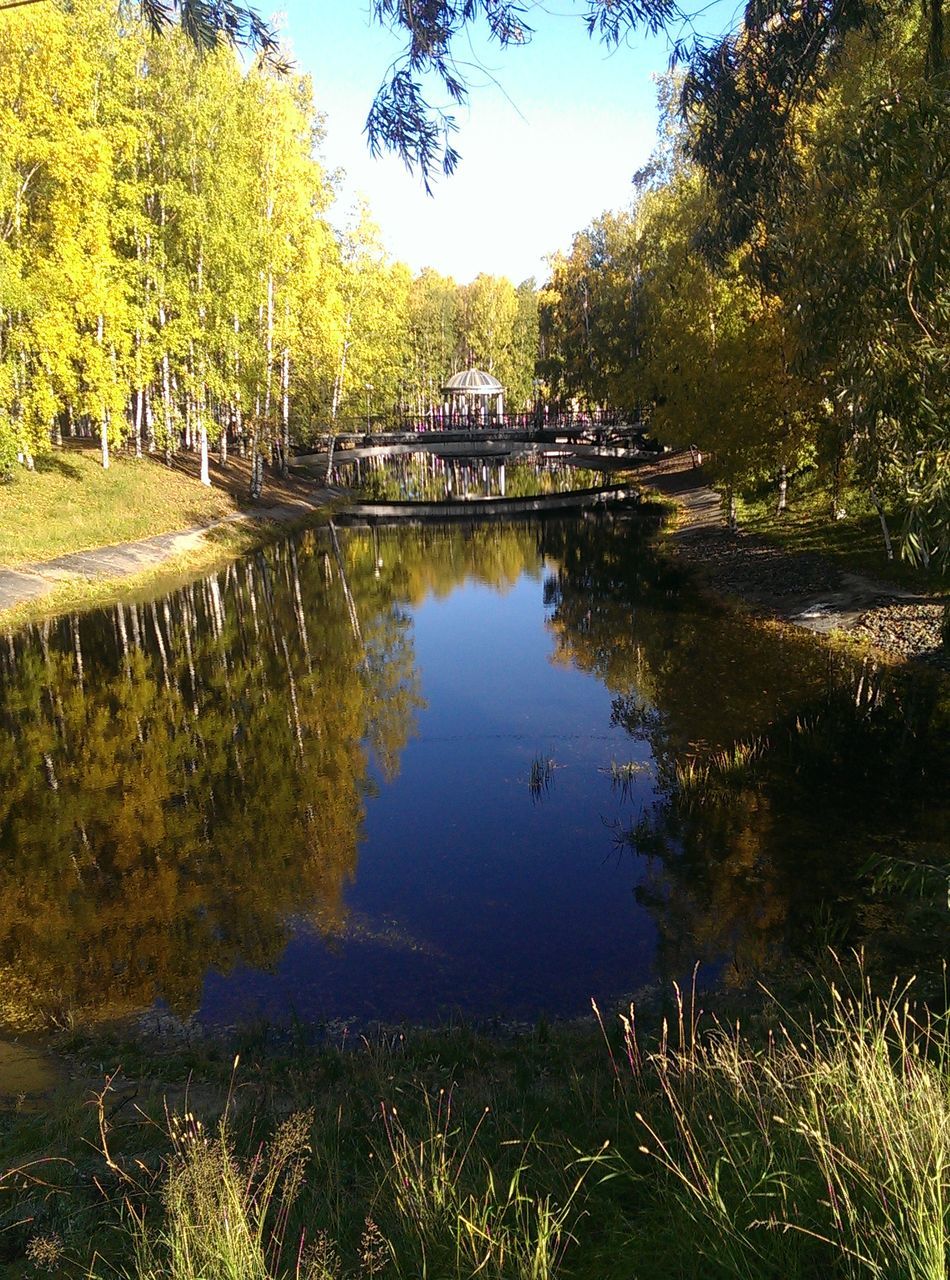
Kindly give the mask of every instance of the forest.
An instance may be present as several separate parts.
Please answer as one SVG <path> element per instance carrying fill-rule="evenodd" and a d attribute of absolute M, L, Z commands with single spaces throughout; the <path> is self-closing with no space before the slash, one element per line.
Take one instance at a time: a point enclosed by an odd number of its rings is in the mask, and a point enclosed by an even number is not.
<path fill-rule="evenodd" d="M 318 160 L 324 123 L 310 83 L 261 58 L 249 65 L 227 44 L 202 53 L 181 31 L 161 37 L 94 0 L 8 15 L 0 63 L 0 113 L 6 141 L 0 165 L 0 474 L 11 475 L 69 436 L 95 437 L 105 467 L 118 446 L 171 459 L 181 448 L 198 454 L 206 484 L 209 448 L 270 461 L 286 475 L 293 444 L 345 425 L 375 429 L 437 408 L 444 379 L 459 367 L 481 365 L 503 382 L 511 410 L 529 407 L 540 394 L 563 404 L 644 412 L 660 442 L 712 453 L 713 474 L 735 521 L 737 492 L 773 483 L 780 512 L 791 476 L 815 470 L 827 487 L 828 519 L 839 518 L 856 493 L 878 513 L 889 557 L 893 540 L 917 564 L 945 567 L 950 556 L 950 399 L 945 214 L 950 178 L 950 132 L 942 28 L 931 13 L 894 6 L 838 30 L 803 72 L 793 70 L 804 33 L 793 18 L 746 15 L 745 26 L 659 83 L 659 141 L 651 161 L 636 177 L 630 209 L 605 213 L 554 256 L 544 288 L 482 274 L 469 285 L 390 261 L 365 206 L 337 216 L 337 179 Z"/>
<path fill-rule="evenodd" d="M 458 368 L 477 363 L 503 381 L 512 410 L 531 404 L 537 339 L 537 291 L 531 279 L 519 285 L 484 273 L 465 286 L 428 269 L 417 275 L 385 253 L 367 208 L 336 209 L 338 179 L 318 160 L 324 124 L 310 81 L 261 59 L 248 67 L 231 46 L 201 51 L 180 31 L 160 37 L 97 0 L 5 13 L 0 63 L 0 111 L 4 140 L 0 170 L 0 474 L 11 474 L 70 437 L 95 438 L 105 467 L 117 447 L 171 457 L 183 448 L 200 454 L 205 484 L 209 448 L 274 461 L 285 474 L 292 440 L 304 443 L 312 432 L 404 412 L 422 415 L 441 403 L 440 385 Z"/>
<path fill-rule="evenodd" d="M 659 442 L 705 453 L 734 523 L 741 492 L 774 485 L 776 509 L 784 510 L 790 477 L 819 475 L 832 522 L 857 501 L 877 512 L 888 557 L 896 546 L 917 565 L 944 567 L 950 558 L 950 418 L 946 212 L 950 166 L 950 111 L 941 26 L 932 13 L 894 5 L 835 30 L 802 71 L 807 18 L 746 14 L 745 25 L 659 82 L 660 139 L 626 210 L 605 213 L 577 235 L 568 254 L 553 254 L 544 287 L 481 274 L 469 285 L 388 259 L 368 208 L 338 211 L 337 178 L 318 159 L 325 122 L 309 81 L 262 57 L 250 63 L 226 43 L 204 53 L 180 31 L 158 37 L 143 21 L 122 20 L 98 0 L 8 14 L 0 60 L 0 108 L 5 144 L 0 162 L 0 474 L 11 475 L 70 436 L 96 440 L 105 467 L 116 447 L 172 459 L 181 449 L 201 456 L 200 477 L 209 484 L 208 449 L 252 458 L 252 497 L 259 493 L 264 459 L 286 476 L 293 448 L 318 432 L 423 418 L 440 404 L 443 380 L 460 367 L 483 366 L 505 385 L 510 410 L 527 409 L 540 396 L 582 409 L 607 406 L 646 415 Z"/>
<path fill-rule="evenodd" d="M 946 211 L 950 203 L 950 101 L 939 12 L 891 5 L 837 36 L 834 47 L 804 73 L 805 19 L 820 24 L 819 7 L 790 15 L 748 12 L 745 26 L 659 85 L 660 139 L 650 163 L 635 178 L 636 196 L 629 211 L 606 212 L 576 236 L 569 254 L 556 256 L 542 298 L 540 368 L 553 393 L 585 402 L 647 408 L 655 434 L 668 444 L 712 452 L 712 472 L 735 523 L 738 492 L 759 485 L 773 485 L 775 509 L 783 511 L 790 477 L 807 472 L 821 476 L 832 521 L 857 499 L 878 513 L 889 558 L 895 541 L 918 566 L 945 567 L 950 557 L 950 283 Z"/>

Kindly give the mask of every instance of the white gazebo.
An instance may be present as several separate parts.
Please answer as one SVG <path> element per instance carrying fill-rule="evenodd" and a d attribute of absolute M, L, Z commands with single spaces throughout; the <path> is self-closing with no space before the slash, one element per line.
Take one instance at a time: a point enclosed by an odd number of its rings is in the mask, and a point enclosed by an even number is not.
<path fill-rule="evenodd" d="M 446 381 L 442 389 L 447 398 L 446 411 L 449 421 L 475 422 L 486 423 L 490 417 L 501 419 L 504 413 L 504 389 L 501 383 L 489 373 L 473 368 L 456 373 Z M 494 414 L 490 411 L 494 400 Z"/>

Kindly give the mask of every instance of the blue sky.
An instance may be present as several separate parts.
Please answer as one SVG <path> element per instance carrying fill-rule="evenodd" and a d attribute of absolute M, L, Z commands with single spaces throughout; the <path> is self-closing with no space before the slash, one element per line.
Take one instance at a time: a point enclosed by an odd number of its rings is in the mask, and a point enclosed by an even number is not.
<path fill-rule="evenodd" d="M 400 50 L 399 39 L 371 22 L 366 0 L 289 0 L 277 19 L 299 70 L 312 74 L 318 108 L 327 114 L 326 162 L 347 171 L 340 212 L 364 194 L 390 253 L 416 270 L 428 265 L 465 283 L 481 271 L 508 276 L 516 282 L 533 275 L 543 280 L 547 254 L 569 248 L 572 236 L 605 209 L 624 207 L 630 200 L 632 175 L 651 153 L 656 125 L 654 73 L 665 71 L 670 51 L 666 38 L 634 37 L 612 53 L 586 35 L 580 6 L 564 0 L 550 9 L 531 6 L 528 18 L 536 33 L 528 47 L 500 50 L 482 43 L 455 51 L 459 60 L 470 59 L 471 105 L 454 110 L 460 128 L 455 143 L 463 158 L 456 175 L 439 181 L 431 198 L 395 157 L 372 160 L 362 131 L 375 88 Z"/>

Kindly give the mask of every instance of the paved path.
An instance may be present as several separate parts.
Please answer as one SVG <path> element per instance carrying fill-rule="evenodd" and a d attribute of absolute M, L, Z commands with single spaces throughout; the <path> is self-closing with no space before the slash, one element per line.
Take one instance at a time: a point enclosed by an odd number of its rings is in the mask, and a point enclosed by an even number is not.
<path fill-rule="evenodd" d="M 340 490 L 332 488 L 314 489 L 310 498 L 231 514 L 208 524 L 97 549 L 75 553 L 16 568 L 0 568 L 0 613 L 17 605 L 41 598 L 63 582 L 85 581 L 120 580 L 161 565 L 174 557 L 197 548 L 216 530 L 231 524 L 266 522 L 287 523 L 301 518 L 310 512 L 324 508 L 340 496 Z"/>
<path fill-rule="evenodd" d="M 691 453 L 687 451 L 668 455 L 661 460 L 636 469 L 637 480 L 662 495 L 674 498 L 682 513 L 681 521 L 673 537 L 683 536 L 698 530 L 726 528 L 719 495 L 710 487 L 706 474 L 701 467 L 694 466 Z"/>

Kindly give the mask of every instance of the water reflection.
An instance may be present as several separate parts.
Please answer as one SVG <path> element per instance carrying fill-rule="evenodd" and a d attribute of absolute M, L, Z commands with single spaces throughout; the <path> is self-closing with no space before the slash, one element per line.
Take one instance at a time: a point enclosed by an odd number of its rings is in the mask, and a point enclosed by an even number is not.
<path fill-rule="evenodd" d="M 569 530 L 563 546 L 548 549 L 568 567 L 553 575 L 547 587 L 561 658 L 598 674 L 615 694 L 613 717 L 636 739 L 648 745 L 658 784 L 657 795 L 617 832 L 620 843 L 648 866 L 636 895 L 658 923 L 658 971 L 681 974 L 698 958 L 722 957 L 726 979 L 742 985 L 762 974 L 790 945 L 804 956 L 821 947 L 876 943 L 882 964 L 908 973 L 938 968 L 950 941 L 946 891 L 950 869 L 950 684 L 920 671 L 896 672 L 817 644 L 792 630 L 768 633 L 729 613 L 711 616 L 657 575 L 654 562 L 583 554 Z M 875 894 L 869 867 L 877 853 L 882 864 L 935 871 L 937 876 L 905 876 L 915 894 Z"/>
<path fill-rule="evenodd" d="M 365 548 L 354 546 L 346 559 L 312 537 L 283 543 L 157 601 L 62 620 L 10 637 L 0 663 L 4 690 L 0 707 L 0 1013 L 15 1026 L 69 1012 L 115 1012 L 147 1005 L 159 994 L 181 1013 L 194 1010 L 206 969 L 271 964 L 286 946 L 289 914 L 307 917 L 323 930 L 339 926 L 343 887 L 355 874 L 370 751 L 386 777 L 393 777 L 419 701 L 407 615 L 396 603 L 380 606 Z M 354 593 L 375 597 L 371 607 L 357 607 Z"/>
<path fill-rule="evenodd" d="M 791 947 L 885 933 L 938 948 L 946 915 L 910 932 L 896 905 L 869 904 L 862 871 L 871 843 L 946 863 L 950 812 L 950 699 L 939 681 L 893 677 L 795 634 L 769 634 L 702 604 L 652 555 L 642 522 L 606 518 L 468 529 L 311 531 L 160 599 L 65 619 L 6 638 L 0 668 L 0 1019 L 19 1027 L 76 1014 L 100 1017 L 165 1001 L 180 1013 L 235 1020 L 253 1009 L 271 1016 L 427 1016 L 452 1004 L 473 1012 L 580 1012 L 589 993 L 608 998 L 706 959 L 743 982 Z M 557 784 L 531 791 L 538 760 Z"/>
<path fill-rule="evenodd" d="M 603 487 L 604 473 L 574 465 L 555 455 L 485 457 L 481 458 L 441 457 L 432 452 L 401 454 L 391 458 L 370 458 L 339 468 L 339 483 L 351 485 L 361 501 L 396 501 L 441 502 L 481 497 L 523 498 Z"/>

